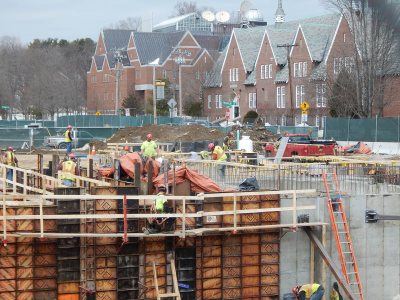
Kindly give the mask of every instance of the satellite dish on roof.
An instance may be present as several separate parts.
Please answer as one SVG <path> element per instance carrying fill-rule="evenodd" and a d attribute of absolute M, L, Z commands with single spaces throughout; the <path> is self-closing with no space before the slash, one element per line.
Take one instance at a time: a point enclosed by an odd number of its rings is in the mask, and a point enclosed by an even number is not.
<path fill-rule="evenodd" d="M 217 12 L 215 16 L 216 16 L 216 20 L 219 22 L 224 23 L 228 21 L 229 21 L 230 17 L 230 14 L 226 11 L 219 11 L 221 12 Z"/>
<path fill-rule="evenodd" d="M 205 11 L 201 14 L 204 19 L 210 22 L 213 22 L 215 20 L 215 16 L 213 12 L 211 11 Z"/>

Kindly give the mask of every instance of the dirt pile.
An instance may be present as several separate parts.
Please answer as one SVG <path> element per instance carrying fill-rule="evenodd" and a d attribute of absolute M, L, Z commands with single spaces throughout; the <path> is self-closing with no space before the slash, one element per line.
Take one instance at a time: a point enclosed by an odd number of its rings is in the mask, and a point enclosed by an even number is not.
<path fill-rule="evenodd" d="M 152 133 L 153 139 L 159 142 L 170 143 L 177 141 L 187 142 L 196 141 L 208 140 L 223 139 L 226 134 L 218 130 L 219 129 L 208 128 L 201 125 L 191 124 L 193 125 L 146 125 L 142 127 L 127 127 L 119 130 L 107 141 L 110 143 L 123 143 L 127 142 L 132 143 L 139 143 L 145 141 L 147 133 Z"/>
<path fill-rule="evenodd" d="M 250 138 L 253 142 L 253 148 L 255 152 L 259 152 L 262 153 L 264 152 L 263 148 L 266 142 L 275 142 L 279 136 L 267 130 L 266 130 L 264 126 L 255 126 L 247 128 L 243 127 L 241 128 L 238 126 L 234 126 L 232 129 L 235 133 L 239 128 L 240 132 L 240 136 L 249 136 Z"/>

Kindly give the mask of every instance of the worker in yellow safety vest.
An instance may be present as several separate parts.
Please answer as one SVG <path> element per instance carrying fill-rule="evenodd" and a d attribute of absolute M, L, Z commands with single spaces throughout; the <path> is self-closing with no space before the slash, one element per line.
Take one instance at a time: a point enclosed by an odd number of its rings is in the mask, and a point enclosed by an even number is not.
<path fill-rule="evenodd" d="M 60 168 L 62 172 L 60 178 L 63 182 L 63 185 L 69 187 L 73 186 L 76 178 L 75 176 L 78 175 L 78 167 L 76 161 L 75 163 L 76 158 L 74 154 L 70 153 L 72 154 L 69 154 L 68 159 L 63 161 Z"/>
<path fill-rule="evenodd" d="M 154 159 L 158 153 L 158 148 L 156 142 L 152 140 L 153 138 L 152 134 L 150 133 L 148 133 L 146 137 L 146 141 L 143 142 L 141 146 L 141 152 L 140 152 L 145 158 L 149 158 L 149 157 Z"/>
<path fill-rule="evenodd" d="M 343 298 L 339 291 L 338 283 L 336 282 L 334 282 L 333 285 L 332 292 L 331 290 L 330 296 L 330 300 L 343 300 Z"/>
<path fill-rule="evenodd" d="M 296 296 L 298 300 L 307 300 L 305 299 L 314 300 L 321 300 L 324 294 L 324 289 L 320 284 L 314 283 L 312 284 L 305 284 L 300 286 L 300 285 L 293 288 L 292 291 Z"/>
<path fill-rule="evenodd" d="M 227 160 L 227 156 L 224 150 L 219 146 L 218 145 L 216 146 L 212 143 L 211 142 L 208 146 L 209 151 L 212 153 L 212 158 L 213 160 L 217 160 L 222 162 L 226 162 Z M 225 170 L 226 166 L 224 163 L 219 166 L 219 170 L 222 177 L 226 176 L 225 175 Z"/>
<path fill-rule="evenodd" d="M 157 214 L 169 213 L 170 211 L 169 207 L 168 206 L 168 201 L 165 196 L 166 192 L 166 188 L 163 184 L 158 187 L 158 192 L 157 196 L 152 205 L 151 210 L 152 213 Z M 164 218 L 160 217 L 162 218 L 150 218 L 148 219 L 149 223 L 149 229 L 143 228 L 145 234 L 147 234 L 161 232 L 163 229 L 165 221 L 169 218 Z"/>
<path fill-rule="evenodd" d="M 9 146 L 6 151 L 3 158 L 3 161 L 6 165 L 14 167 L 18 167 L 18 160 L 15 155 L 13 147 Z M 7 168 L 7 180 L 12 181 L 13 179 L 13 169 L 11 168 Z M 8 184 L 11 185 L 10 181 Z"/>
<path fill-rule="evenodd" d="M 64 139 L 66 146 L 66 154 L 69 155 L 72 151 L 72 126 L 70 125 L 68 125 L 66 132 L 64 133 L 65 141 Z"/>

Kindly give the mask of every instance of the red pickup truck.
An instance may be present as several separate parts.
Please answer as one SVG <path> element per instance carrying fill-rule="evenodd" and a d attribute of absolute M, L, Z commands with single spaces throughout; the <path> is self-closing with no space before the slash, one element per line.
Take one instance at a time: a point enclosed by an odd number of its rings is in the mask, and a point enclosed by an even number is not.
<path fill-rule="evenodd" d="M 334 155 L 337 143 L 333 140 L 314 140 L 307 134 L 288 134 L 285 136 L 289 137 L 289 140 L 283 155 L 283 157 L 290 157 L 295 155 L 302 156 L 313 156 Z M 266 156 L 275 156 L 280 142 L 280 137 L 277 142 L 273 144 L 266 144 L 265 149 Z"/>

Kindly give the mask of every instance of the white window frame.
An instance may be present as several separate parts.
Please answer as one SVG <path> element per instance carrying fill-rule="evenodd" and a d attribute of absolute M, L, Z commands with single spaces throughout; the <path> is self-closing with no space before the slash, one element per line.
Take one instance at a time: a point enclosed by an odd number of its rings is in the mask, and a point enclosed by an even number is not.
<path fill-rule="evenodd" d="M 257 96 L 255 92 L 253 92 L 248 94 L 248 98 L 249 108 L 256 108 L 257 106 Z"/>
<path fill-rule="evenodd" d="M 266 65 L 261 65 L 261 79 L 266 79 L 265 76 L 265 71 Z"/>
<path fill-rule="evenodd" d="M 285 86 L 278 86 L 277 89 L 277 108 L 285 108 Z"/>
<path fill-rule="evenodd" d="M 320 118 L 317 114 L 315 117 L 315 126 L 319 128 L 320 128 Z"/>
<path fill-rule="evenodd" d="M 303 63 L 298 63 L 298 77 L 301 77 L 299 78 L 303 77 Z"/>
<path fill-rule="evenodd" d="M 268 79 L 272 78 L 272 64 L 269 64 L 265 65 L 261 65 L 261 79 Z"/>
<path fill-rule="evenodd" d="M 307 75 L 308 67 L 308 63 L 307 62 L 303 62 L 303 75 L 302 73 L 303 77 L 306 77 Z"/>
<path fill-rule="evenodd" d="M 286 115 L 282 115 L 281 118 L 281 126 L 286 126 L 287 122 L 287 120 Z"/>
<path fill-rule="evenodd" d="M 326 84 L 317 84 L 316 87 L 316 107 L 321 108 L 325 108 L 327 104 L 325 93 L 326 95 Z"/>
<path fill-rule="evenodd" d="M 207 105 L 208 109 L 211 109 L 212 101 L 212 95 L 208 95 L 208 107 Z"/>
<path fill-rule="evenodd" d="M 219 108 L 219 95 L 215 95 L 215 108 Z"/>
<path fill-rule="evenodd" d="M 222 95 L 218 95 L 218 98 L 219 108 L 222 108 Z"/>
<path fill-rule="evenodd" d="M 93 75 L 92 78 L 92 83 L 96 83 L 97 80 L 96 75 Z"/>
<path fill-rule="evenodd" d="M 294 63 L 294 72 L 293 76 L 294 78 L 298 77 L 298 63 Z"/>
<path fill-rule="evenodd" d="M 229 70 L 229 74 L 230 82 L 237 82 L 238 80 L 238 68 L 230 68 Z"/>
<path fill-rule="evenodd" d="M 334 58 L 334 74 L 339 74 L 340 72 L 340 63 L 339 58 Z"/>
<path fill-rule="evenodd" d="M 296 104 L 295 102 L 296 108 L 299 108 L 302 102 L 304 101 L 305 95 L 304 85 L 297 85 L 296 88 Z"/>

